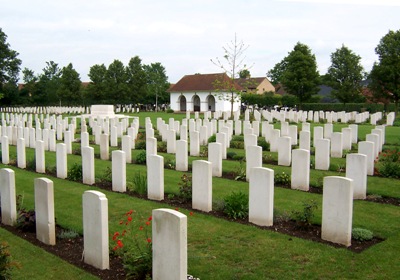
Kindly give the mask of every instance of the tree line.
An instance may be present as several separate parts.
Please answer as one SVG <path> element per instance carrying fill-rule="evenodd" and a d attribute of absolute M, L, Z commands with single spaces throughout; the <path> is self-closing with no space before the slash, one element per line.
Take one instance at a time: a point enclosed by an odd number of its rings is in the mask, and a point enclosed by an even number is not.
<path fill-rule="evenodd" d="M 366 81 L 368 91 L 371 99 L 376 102 L 388 103 L 393 101 L 397 112 L 400 95 L 400 30 L 396 31 L 389 31 L 380 41 L 375 50 L 379 60 L 375 62 L 370 73 L 366 73 L 361 64 L 361 57 L 344 45 L 331 54 L 331 64 L 325 75 L 319 75 L 315 56 L 307 45 L 298 42 L 290 53 L 272 68 L 267 74 L 273 84 L 281 84 L 286 92 L 297 97 L 299 105 L 310 100 L 319 90 L 319 85 L 324 84 L 332 88 L 331 96 L 344 104 L 351 103 L 364 102 L 366 97 L 362 94 L 365 87 L 364 82 Z"/>
<path fill-rule="evenodd" d="M 0 27 L 0 93 L 2 105 L 19 105 L 28 106 L 33 105 L 48 106 L 61 105 L 66 106 L 100 104 L 158 104 L 169 103 L 169 95 L 167 91 L 170 85 L 165 67 L 160 63 L 143 64 L 139 56 L 133 56 L 126 65 L 116 58 L 110 65 L 98 64 L 91 66 L 89 72 L 90 83 L 82 83 L 80 76 L 71 63 L 61 68 L 55 61 L 48 61 L 40 74 L 35 74 L 33 70 L 26 68 L 22 69 L 23 86 L 18 87 L 18 79 L 20 72 L 20 66 L 22 62 L 18 57 L 18 53 L 10 48 L 6 40 L 7 36 Z"/>
<path fill-rule="evenodd" d="M 22 70 L 24 86 L 18 90 L 17 83 L 22 61 L 18 57 L 18 52 L 12 50 L 6 40 L 7 36 L 0 27 L 0 94 L 2 98 L 0 102 L 4 105 L 61 105 L 120 104 L 144 103 L 149 104 L 169 103 L 169 95 L 167 91 L 169 87 L 168 79 L 165 68 L 159 63 L 143 64 L 138 56 L 131 58 L 127 66 L 120 61 L 115 59 L 107 68 L 104 64 L 91 66 L 89 73 L 90 83 L 86 85 L 82 84 L 79 75 L 71 63 L 61 69 L 55 61 L 46 62 L 46 66 L 40 74 L 36 75 L 33 71 L 26 68 Z M 389 32 L 383 36 L 375 49 L 378 59 L 375 63 L 370 73 L 366 73 L 361 64 L 361 57 L 344 45 L 331 54 L 331 65 L 325 75 L 318 74 L 316 59 L 310 48 L 306 45 L 298 42 L 292 50 L 266 74 L 274 85 L 281 84 L 287 93 L 295 97 L 300 106 L 304 103 L 314 99 L 319 90 L 319 85 L 324 84 L 329 86 L 333 89 L 331 95 L 344 104 L 362 101 L 366 98 L 362 94 L 364 80 L 368 80 L 368 88 L 371 96 L 375 102 L 394 103 L 397 111 L 400 95 L 400 30 Z M 238 75 L 248 77 L 250 73 L 244 64 L 240 70 L 241 56 L 247 48 L 242 42 L 237 42 L 235 34 L 235 41 L 228 48 L 224 48 L 224 58 L 228 63 L 228 67 L 222 67 L 221 61 L 217 60 L 216 64 L 227 72 L 232 80 Z"/>

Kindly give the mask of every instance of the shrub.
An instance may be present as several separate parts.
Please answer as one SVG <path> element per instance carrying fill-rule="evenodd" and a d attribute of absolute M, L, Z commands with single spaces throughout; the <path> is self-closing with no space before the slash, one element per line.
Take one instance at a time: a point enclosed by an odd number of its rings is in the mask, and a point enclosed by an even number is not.
<path fill-rule="evenodd" d="M 178 183 L 179 187 L 179 197 L 183 199 L 183 200 L 187 202 L 191 201 L 192 197 L 192 178 L 190 175 L 184 174 L 181 177 L 181 182 Z"/>
<path fill-rule="evenodd" d="M 303 208 L 301 211 L 292 211 L 292 219 L 296 221 L 297 225 L 301 228 L 304 229 L 311 225 L 311 221 L 314 216 L 314 212 L 318 207 L 317 203 L 313 200 L 309 201 L 302 202 Z"/>
<path fill-rule="evenodd" d="M 145 175 L 143 175 L 139 172 L 137 172 L 133 178 L 133 191 L 138 194 L 143 195 L 147 193 L 147 176 Z"/>
<path fill-rule="evenodd" d="M 167 151 L 167 143 L 162 141 L 161 142 L 157 142 L 157 151 L 161 153 L 166 153 Z"/>
<path fill-rule="evenodd" d="M 31 159 L 27 160 L 26 165 L 26 170 L 32 171 L 36 172 L 36 160 L 33 156 L 33 158 L 29 158 Z"/>
<path fill-rule="evenodd" d="M 240 141 L 231 141 L 230 143 L 230 147 L 236 149 L 244 149 L 244 142 Z"/>
<path fill-rule="evenodd" d="M 107 167 L 101 175 L 97 178 L 96 179 L 96 183 L 105 186 L 111 186 L 112 182 L 112 169 L 109 167 Z"/>
<path fill-rule="evenodd" d="M 240 192 L 232 192 L 232 194 L 224 198 L 224 208 L 223 212 L 230 218 L 235 219 L 244 219 L 248 217 L 248 196 L 245 194 L 239 191 Z"/>
<path fill-rule="evenodd" d="M 146 164 L 146 160 L 147 154 L 146 156 L 146 151 L 142 151 L 138 154 L 137 155 L 135 159 L 135 163 L 138 164 Z"/>
<path fill-rule="evenodd" d="M 236 153 L 231 151 L 232 152 L 227 152 L 227 153 L 226 156 L 227 154 L 227 159 L 233 159 L 234 156 L 236 156 Z"/>
<path fill-rule="evenodd" d="M 67 179 L 73 181 L 77 182 L 81 182 L 82 180 L 82 165 L 77 163 L 73 163 L 75 164 L 68 170 L 67 177 Z"/>
<path fill-rule="evenodd" d="M 265 141 L 266 140 L 262 138 L 258 138 L 257 143 L 258 146 L 261 146 L 263 151 L 268 151 L 270 148 L 270 144 Z"/>
<path fill-rule="evenodd" d="M 211 143 L 216 142 L 216 135 L 212 135 L 212 136 L 208 138 L 208 143 Z"/>
<path fill-rule="evenodd" d="M 171 159 L 166 159 L 165 164 L 164 162 L 164 166 L 165 168 L 174 170 L 176 166 L 176 164 L 175 160 Z"/>
<path fill-rule="evenodd" d="M 29 210 L 21 209 L 18 214 L 16 223 L 16 227 L 26 232 L 35 232 L 36 230 L 36 222 L 35 211 L 33 210 Z"/>
<path fill-rule="evenodd" d="M 246 178 L 246 166 L 244 165 L 244 161 L 241 160 L 239 163 L 239 165 L 234 172 L 235 178 L 234 178 L 236 181 L 241 180 L 245 180 Z"/>
<path fill-rule="evenodd" d="M 111 244 L 113 247 L 113 252 L 121 256 L 122 258 L 124 268 L 127 273 L 127 279 L 151 279 L 152 267 L 152 242 L 150 234 L 151 234 L 151 224 L 152 218 L 151 216 L 145 220 L 139 216 L 140 220 L 133 219 L 133 216 L 138 214 L 135 211 L 131 210 L 124 214 L 123 220 L 118 223 L 127 227 L 122 231 L 117 231 L 113 234 Z"/>
<path fill-rule="evenodd" d="M 145 140 L 139 140 L 135 142 L 135 149 L 138 150 L 145 150 L 146 148 L 146 144 Z"/>
<path fill-rule="evenodd" d="M 352 237 L 353 239 L 361 242 L 366 241 L 372 240 L 373 239 L 373 235 L 372 231 L 366 229 L 360 228 L 353 228 L 352 231 Z"/>
<path fill-rule="evenodd" d="M 56 176 L 57 171 L 56 170 L 56 166 L 47 166 L 45 169 L 46 173 L 53 176 Z"/>
<path fill-rule="evenodd" d="M 232 136 L 232 137 L 231 141 L 240 142 L 244 142 L 244 136 L 240 135 L 236 135 Z"/>
<path fill-rule="evenodd" d="M 284 172 L 279 173 L 275 174 L 274 179 L 274 183 L 278 185 L 289 186 L 291 185 L 291 177 L 287 174 Z"/>
<path fill-rule="evenodd" d="M 245 157 L 242 155 L 235 155 L 231 158 L 234 160 L 240 161 L 244 161 Z"/>
<path fill-rule="evenodd" d="M 167 108 L 166 113 L 174 113 L 174 110 L 172 109 L 168 109 Z"/>
<path fill-rule="evenodd" d="M 77 147 L 73 149 L 72 152 L 73 155 L 81 155 L 81 147 Z"/>

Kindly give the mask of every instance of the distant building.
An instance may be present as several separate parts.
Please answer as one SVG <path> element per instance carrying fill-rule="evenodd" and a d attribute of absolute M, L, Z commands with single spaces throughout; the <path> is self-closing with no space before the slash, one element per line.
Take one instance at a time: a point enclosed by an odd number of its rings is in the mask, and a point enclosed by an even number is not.
<path fill-rule="evenodd" d="M 170 105 L 172 110 L 185 112 L 188 111 L 200 112 L 211 111 L 231 111 L 231 101 L 232 93 L 227 90 L 217 89 L 216 82 L 217 80 L 221 83 L 232 84 L 232 80 L 224 73 L 215 73 L 213 74 L 202 74 L 186 75 L 178 81 L 175 85 L 171 86 L 169 90 L 170 94 Z M 239 110 L 241 104 L 235 93 L 234 96 L 233 111 Z M 241 91 L 244 89 L 235 81 L 233 81 L 233 86 L 237 91 Z"/>
<path fill-rule="evenodd" d="M 269 80 L 265 77 L 255 77 L 253 78 L 243 78 L 235 79 L 236 82 L 242 87 L 245 92 L 249 93 L 262 94 L 266 92 L 275 92 L 275 88 Z"/>

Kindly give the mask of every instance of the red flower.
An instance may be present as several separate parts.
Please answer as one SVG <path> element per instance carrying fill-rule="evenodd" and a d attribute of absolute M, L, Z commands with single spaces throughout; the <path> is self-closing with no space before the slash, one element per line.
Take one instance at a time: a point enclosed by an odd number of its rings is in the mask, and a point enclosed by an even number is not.
<path fill-rule="evenodd" d="M 121 248 L 124 246 L 121 240 L 118 240 L 117 243 L 118 247 Z"/>
<path fill-rule="evenodd" d="M 179 208 L 175 208 L 176 211 L 179 211 Z"/>
<path fill-rule="evenodd" d="M 150 224 L 150 222 L 148 221 L 146 221 L 146 225 L 149 226 Z"/>
<path fill-rule="evenodd" d="M 131 210 L 126 213 L 127 216 L 132 214 L 133 212 L 133 210 Z"/>
<path fill-rule="evenodd" d="M 132 221 L 132 217 L 130 216 L 128 216 L 128 220 L 129 222 Z"/>
<path fill-rule="evenodd" d="M 115 252 L 118 248 L 118 246 L 115 246 L 113 249 Z"/>
<path fill-rule="evenodd" d="M 119 232 L 115 232 L 113 236 L 113 240 L 117 240 L 115 239 L 119 236 Z"/>
<path fill-rule="evenodd" d="M 152 221 L 152 217 L 151 215 L 148 219 L 148 221 Z"/>
<path fill-rule="evenodd" d="M 151 238 L 147 238 L 147 242 L 150 243 L 152 242 Z"/>
<path fill-rule="evenodd" d="M 143 226 L 141 226 L 140 225 L 139 230 L 143 230 Z"/>
<path fill-rule="evenodd" d="M 195 214 L 192 212 L 190 212 L 189 215 L 192 216 Z"/>

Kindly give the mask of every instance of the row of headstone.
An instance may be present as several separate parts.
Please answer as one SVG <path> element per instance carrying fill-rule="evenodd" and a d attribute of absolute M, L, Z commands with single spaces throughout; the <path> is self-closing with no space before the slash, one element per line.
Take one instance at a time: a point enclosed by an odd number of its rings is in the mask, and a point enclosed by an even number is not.
<path fill-rule="evenodd" d="M 187 216 L 177 211 L 169 209 L 153 209 L 152 214 L 152 233 L 153 275 L 154 279 L 186 279 L 187 275 Z M 82 198 L 83 216 L 84 262 L 99 269 L 109 269 L 110 265 L 109 258 L 108 200 L 100 191 L 90 190 L 84 192 Z M 54 201 L 54 189 L 53 182 L 47 178 L 35 178 L 34 183 L 34 191 L 36 226 L 36 236 L 38 240 L 48 245 L 56 245 Z M 9 168 L 0 169 L 0 190 L 2 223 L 11 226 L 15 224 L 17 216 L 16 209 L 15 172 Z"/>

